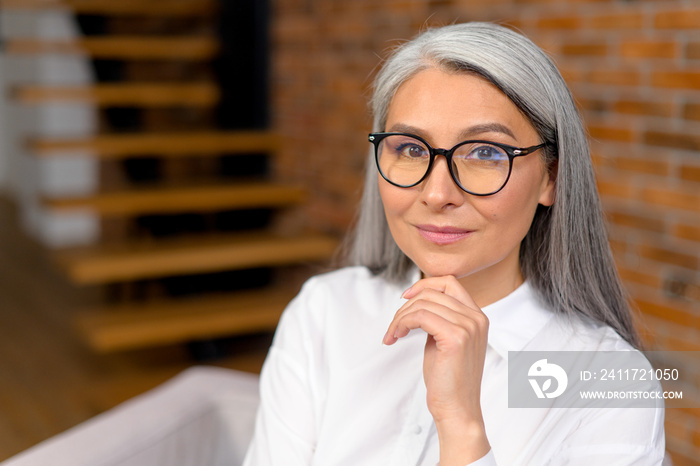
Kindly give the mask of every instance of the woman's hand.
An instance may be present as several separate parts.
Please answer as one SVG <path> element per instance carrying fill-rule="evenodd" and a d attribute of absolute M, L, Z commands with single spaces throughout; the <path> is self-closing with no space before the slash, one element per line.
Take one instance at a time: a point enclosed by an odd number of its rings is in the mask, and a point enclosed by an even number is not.
<path fill-rule="evenodd" d="M 408 334 L 410 330 L 420 328 L 428 333 L 424 357 L 423 371 L 427 392 L 427 404 L 436 425 L 440 442 L 440 466 L 463 465 L 476 460 L 487 454 L 490 448 L 485 434 L 480 403 L 480 391 L 488 334 L 488 319 L 454 276 L 428 278 L 420 280 L 402 295 L 408 300 L 397 312 L 383 340 L 385 344 L 391 345 Z"/>

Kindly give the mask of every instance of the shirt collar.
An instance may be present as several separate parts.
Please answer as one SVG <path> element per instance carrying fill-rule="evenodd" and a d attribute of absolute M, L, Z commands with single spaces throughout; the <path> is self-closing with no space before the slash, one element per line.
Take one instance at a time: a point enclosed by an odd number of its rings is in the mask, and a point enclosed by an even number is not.
<path fill-rule="evenodd" d="M 489 334 L 488 338 L 489 344 L 502 358 L 507 359 L 509 351 L 520 351 L 534 338 L 553 316 L 553 313 L 545 309 L 538 301 L 534 291 L 526 281 L 512 293 L 502 299 L 481 309 L 489 319 Z"/>

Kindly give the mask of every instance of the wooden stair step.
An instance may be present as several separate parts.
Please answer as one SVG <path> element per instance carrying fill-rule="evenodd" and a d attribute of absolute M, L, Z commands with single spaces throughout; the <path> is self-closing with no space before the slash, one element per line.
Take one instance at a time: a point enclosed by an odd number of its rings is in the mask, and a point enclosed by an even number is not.
<path fill-rule="evenodd" d="M 260 130 L 250 130 L 248 131 L 201 131 L 197 132 L 109 134 L 85 138 L 37 139 L 29 141 L 30 150 L 39 155 L 54 155 L 58 152 L 72 151 L 85 152 L 101 158 L 112 158 L 163 156 L 219 155 L 226 153 L 274 152 L 279 146 L 279 138 L 272 132 Z"/>
<path fill-rule="evenodd" d="M 125 191 L 101 193 L 87 197 L 59 198 L 47 198 L 42 201 L 45 207 L 58 211 L 77 209 L 87 209 L 102 215 L 134 215 L 210 211 L 247 208 L 280 207 L 302 203 L 306 198 L 306 190 L 300 187 L 268 182 L 232 182 L 225 184 L 194 186 L 158 186 L 135 188 Z"/>
<path fill-rule="evenodd" d="M 154 107 L 171 106 L 213 106 L 220 100 L 220 93 L 217 85 L 213 83 L 187 83 L 183 84 L 175 83 L 122 83 L 118 84 L 102 84 L 91 86 L 23 86 L 13 89 L 12 97 L 24 104 L 37 104 L 49 101 L 73 101 L 89 103 L 101 106 Z"/>
<path fill-rule="evenodd" d="M 146 60 L 157 59 L 202 61 L 214 58 L 219 53 L 219 45 L 216 38 L 207 36 L 192 36 L 184 37 L 178 36 L 166 37 L 162 36 L 154 37 L 122 36 L 97 36 L 77 38 L 73 40 L 19 39 L 8 40 L 5 45 L 5 53 L 15 55 L 52 53 L 65 54 L 85 54 L 97 59 L 130 60 Z"/>
<path fill-rule="evenodd" d="M 102 15 L 122 15 L 165 16 L 176 16 L 210 15 L 217 10 L 216 0 L 117 0 L 0 0 L 0 8 L 10 10 L 62 9 L 71 11 L 77 14 Z"/>
<path fill-rule="evenodd" d="M 313 234 L 294 236 L 282 236 L 267 232 L 254 232 L 212 236 L 154 240 L 143 242 L 114 245 L 81 247 L 57 252 L 55 257 L 58 264 L 76 284 L 89 285 L 188 274 L 193 274 L 260 267 L 279 266 L 311 261 L 323 261 L 331 258 L 338 244 L 336 239 L 325 235 Z"/>
<path fill-rule="evenodd" d="M 171 299 L 145 304 L 134 303 L 91 310 L 78 316 L 77 327 L 91 348 L 99 352 L 108 352 L 137 349 L 155 346 L 274 330 L 283 310 L 296 293 L 294 289 L 282 289 L 278 287 L 211 296 Z"/>

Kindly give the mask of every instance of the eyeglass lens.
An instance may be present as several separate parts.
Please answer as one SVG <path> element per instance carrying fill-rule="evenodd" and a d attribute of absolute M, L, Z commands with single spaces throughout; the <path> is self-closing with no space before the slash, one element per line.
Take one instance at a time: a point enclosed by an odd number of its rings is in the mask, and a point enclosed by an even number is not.
<path fill-rule="evenodd" d="M 499 190 L 508 179 L 510 167 L 510 160 L 505 150 L 497 146 L 486 143 L 467 142 L 459 146 L 453 151 L 451 168 L 456 182 L 464 189 L 476 194 L 487 194 Z M 417 184 L 427 173 L 430 163 L 430 149 L 421 141 L 412 137 L 403 135 L 390 135 L 381 140 L 377 148 L 377 157 L 379 168 L 385 178 L 396 185 L 408 187 Z"/>

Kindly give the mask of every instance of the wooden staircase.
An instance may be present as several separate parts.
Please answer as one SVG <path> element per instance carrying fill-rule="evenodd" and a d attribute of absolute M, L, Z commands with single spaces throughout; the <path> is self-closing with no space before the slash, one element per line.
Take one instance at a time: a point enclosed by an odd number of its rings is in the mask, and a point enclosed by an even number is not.
<path fill-rule="evenodd" d="M 267 131 L 181 131 L 179 132 L 167 132 L 97 135 L 90 138 L 35 139 L 28 142 L 33 152 L 40 156 L 54 156 L 66 151 L 85 151 L 101 158 L 124 158 L 151 157 L 155 155 L 160 157 L 203 156 L 216 156 L 222 154 L 245 154 L 275 151 L 281 143 L 276 135 Z"/>
<path fill-rule="evenodd" d="M 306 197 L 305 190 L 297 186 L 287 185 L 265 181 L 260 182 L 248 182 L 211 184 L 187 186 L 153 186 L 144 188 L 136 187 L 129 190 L 99 193 L 88 197 L 45 198 L 43 204 L 55 210 L 89 209 L 103 215 L 133 215 L 156 214 L 196 211 L 209 211 L 267 207 L 272 208 L 279 208 L 301 203 Z"/>
<path fill-rule="evenodd" d="M 168 16 L 178 17 L 183 16 L 211 15 L 215 13 L 218 5 L 215 0 L 153 0 L 149 1 L 137 0 L 121 0 L 117 1 L 111 0 L 1 0 L 0 7 L 10 9 L 44 9 L 48 8 L 63 9 L 78 14 L 117 16 L 123 15 L 132 16 L 153 16 L 157 17 Z"/>
<path fill-rule="evenodd" d="M 114 224 L 127 225 L 119 235 L 110 234 L 103 243 L 54 251 L 56 262 L 70 280 L 80 286 L 110 286 L 112 290 L 131 284 L 153 283 L 165 279 L 235 271 L 266 270 L 272 278 L 264 283 L 254 283 L 248 288 L 197 293 L 179 297 L 160 292 L 137 300 L 117 294 L 117 301 L 83 313 L 76 324 L 89 345 L 98 352 L 143 348 L 273 330 L 284 307 L 297 291 L 299 281 L 274 276 L 277 269 L 293 270 L 298 278 L 300 266 L 322 263 L 331 258 L 338 244 L 335 238 L 316 232 L 285 232 L 271 220 L 250 228 L 214 228 L 165 234 L 145 231 L 139 220 L 182 215 L 203 216 L 205 225 L 216 215 L 237 216 L 237 212 L 266 211 L 273 219 L 276 212 L 302 204 L 307 197 L 304 188 L 270 178 L 268 170 L 243 176 L 219 176 L 209 171 L 188 174 L 186 168 L 201 163 L 210 168 L 224 162 L 235 166 L 238 160 L 272 159 L 281 142 L 279 137 L 266 129 L 222 129 L 212 125 L 197 124 L 194 128 L 158 123 L 162 117 L 136 131 L 107 130 L 86 138 L 34 138 L 26 143 L 36 157 L 62 157 L 67 153 L 81 153 L 101 161 L 104 171 L 143 160 L 163 165 L 183 163 L 175 177 L 166 175 L 143 182 L 124 179 L 125 175 L 101 177 L 109 181 L 97 192 L 90 196 L 43 197 L 41 203 L 54 212 L 89 211 L 103 218 L 104 229 Z M 175 20 L 177 30 L 148 34 L 118 31 L 105 36 L 85 36 L 74 41 L 16 40 L 4 44 L 7 55 L 58 54 L 80 54 L 94 59 L 168 66 L 194 62 L 200 70 L 217 57 L 221 47 L 215 35 L 201 33 L 201 25 L 217 15 L 218 2 L 207 0 L 0 0 L 0 8 L 31 10 L 60 8 L 78 15 L 157 22 L 165 18 L 201 18 L 193 34 Z M 12 97 L 23 105 L 34 106 L 54 102 L 78 102 L 106 110 L 122 108 L 158 112 L 181 109 L 210 115 L 221 101 L 221 90 L 216 81 L 205 79 L 146 80 L 128 78 L 124 80 L 77 86 L 22 85 L 11 90 Z"/>
<path fill-rule="evenodd" d="M 105 37 L 85 38 L 74 41 L 46 41 L 26 39 L 12 41 L 6 45 L 6 53 L 17 54 L 30 54 L 51 53 L 74 54 L 88 55 L 96 59 L 151 60 L 193 60 L 202 61 L 214 58 L 219 50 L 218 44 L 214 38 L 204 36 L 183 38 L 179 37 L 141 37 L 120 36 L 116 37 Z"/>
<path fill-rule="evenodd" d="M 104 107 L 120 106 L 135 107 L 190 106 L 213 106 L 219 101 L 219 89 L 212 83 L 203 83 L 173 84 L 169 83 L 107 84 L 88 86 L 46 86 L 28 85 L 16 88 L 14 92 L 13 98 L 25 105 L 40 104 L 49 101 L 66 101 L 73 102 L 78 101 Z"/>

